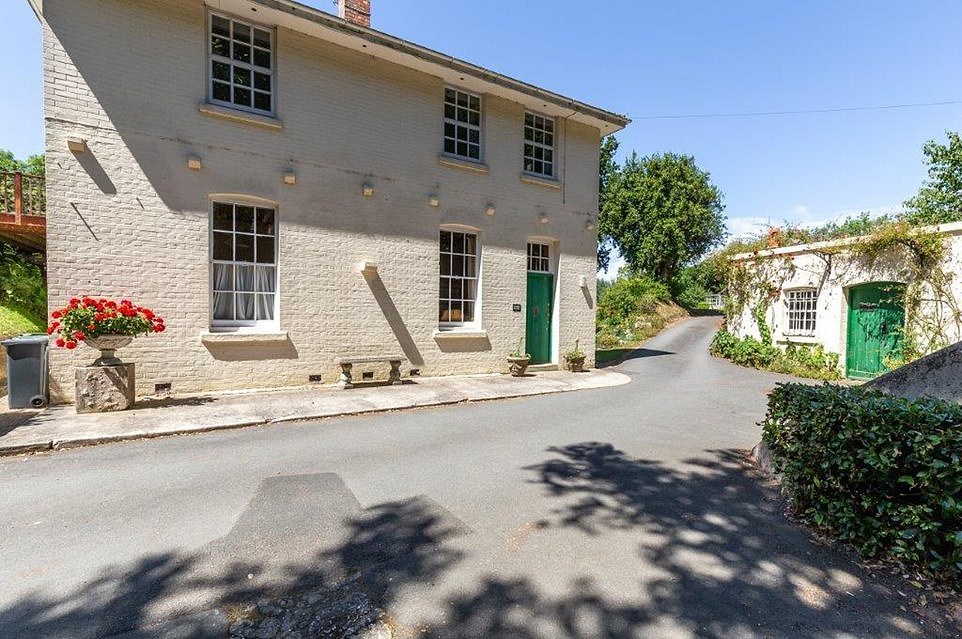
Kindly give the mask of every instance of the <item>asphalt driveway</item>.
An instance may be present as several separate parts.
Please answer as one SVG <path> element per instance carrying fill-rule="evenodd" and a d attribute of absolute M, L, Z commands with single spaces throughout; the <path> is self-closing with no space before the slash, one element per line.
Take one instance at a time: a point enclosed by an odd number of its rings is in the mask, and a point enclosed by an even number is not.
<path fill-rule="evenodd" d="M 386 610 L 397 636 L 555 638 L 686 637 L 873 638 L 952 636 L 951 630 L 931 628 L 901 608 L 900 596 L 862 571 L 849 555 L 817 543 L 783 516 L 780 499 L 751 473 L 742 451 L 758 442 L 767 391 L 782 377 L 739 368 L 706 355 L 716 319 L 699 317 L 668 330 L 619 367 L 634 380 L 624 386 L 551 396 L 263 427 L 0 460 L 0 634 L 4 637 L 106 637 L 196 611 L 348 579 Z"/>

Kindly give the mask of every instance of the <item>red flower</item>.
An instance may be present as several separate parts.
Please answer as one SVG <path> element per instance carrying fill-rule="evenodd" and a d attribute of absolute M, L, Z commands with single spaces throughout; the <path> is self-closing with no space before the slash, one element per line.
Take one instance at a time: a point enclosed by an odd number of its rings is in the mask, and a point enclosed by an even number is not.
<path fill-rule="evenodd" d="M 59 347 L 64 347 L 65 345 L 65 340 L 61 338 L 58 338 L 55 343 Z"/>
<path fill-rule="evenodd" d="M 153 320 L 155 317 L 154 313 L 151 310 L 147 309 L 142 309 L 142 311 L 147 320 Z"/>
<path fill-rule="evenodd" d="M 90 323 L 89 325 L 88 323 L 87 329 L 88 331 L 92 331 L 96 330 L 96 326 L 94 323 Z"/>
<path fill-rule="evenodd" d="M 166 327 L 162 324 L 156 324 L 154 327 L 154 331 L 159 333 L 164 332 Z"/>
<path fill-rule="evenodd" d="M 52 325 L 47 328 L 47 334 L 49 335 L 53 333 L 56 328 L 56 327 Z"/>
<path fill-rule="evenodd" d="M 84 334 L 82 331 L 78 330 L 74 332 L 73 336 L 75 340 L 79 341 L 83 341 L 84 339 Z"/>
<path fill-rule="evenodd" d="M 78 344 L 74 341 L 68 341 L 65 343 L 65 347 L 70 350 L 75 349 L 77 345 Z"/>
<path fill-rule="evenodd" d="M 58 310 L 51 312 L 51 317 L 55 319 L 59 319 L 62 315 L 62 313 Z"/>
<path fill-rule="evenodd" d="M 113 310 L 117 308 L 117 304 L 115 302 L 111 301 L 106 301 L 105 304 L 106 308 Z"/>
<path fill-rule="evenodd" d="M 71 308 L 75 308 L 80 304 L 80 300 L 77 298 L 72 298 L 69 302 L 69 307 Z"/>

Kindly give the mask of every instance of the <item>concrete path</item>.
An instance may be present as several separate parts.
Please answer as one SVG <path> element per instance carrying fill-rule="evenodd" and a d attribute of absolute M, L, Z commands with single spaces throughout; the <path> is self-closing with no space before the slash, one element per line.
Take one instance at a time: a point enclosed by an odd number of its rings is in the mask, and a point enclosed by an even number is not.
<path fill-rule="evenodd" d="M 565 392 L 626 384 L 631 378 L 615 371 L 594 370 L 577 374 L 558 371 L 531 373 L 519 378 L 503 375 L 463 376 L 409 380 L 398 386 L 360 386 L 347 390 L 329 386 L 254 392 L 215 393 L 140 400 L 132 411 L 78 415 L 72 406 L 56 406 L 43 411 L 25 410 L 0 411 L 0 455 L 12 455 L 146 438 L 238 428 L 256 425 L 416 408 Z"/>
<path fill-rule="evenodd" d="M 582 392 L 259 427 L 0 459 L 0 636 L 100 638 L 138 629 L 127 637 L 226 636 L 226 625 L 247 602 L 328 584 L 347 584 L 384 609 L 395 637 L 556 639 L 659 638 L 885 639 L 959 636 L 959 627 L 938 626 L 913 615 L 893 587 L 865 573 L 850 555 L 824 545 L 785 518 L 777 494 L 751 473 L 742 451 L 757 442 L 768 389 L 783 377 L 741 369 L 706 355 L 715 320 L 703 317 L 682 323 L 652 341 L 619 368 L 633 383 Z"/>

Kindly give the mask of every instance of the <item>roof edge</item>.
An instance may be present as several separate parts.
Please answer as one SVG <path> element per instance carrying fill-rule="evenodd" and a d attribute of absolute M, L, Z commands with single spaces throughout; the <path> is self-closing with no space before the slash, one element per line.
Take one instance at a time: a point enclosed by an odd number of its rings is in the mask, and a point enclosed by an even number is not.
<path fill-rule="evenodd" d="M 769 257 L 792 256 L 813 252 L 827 248 L 841 248 L 855 244 L 872 237 L 872 233 L 859 236 L 802 244 L 763 250 L 751 253 L 742 253 L 731 256 L 730 261 L 743 261 Z M 937 225 L 933 225 L 917 227 L 914 231 L 918 233 L 933 233 L 945 235 L 962 235 L 962 221 Z"/>
<path fill-rule="evenodd" d="M 566 108 L 618 127 L 615 131 L 602 132 L 607 135 L 627 126 L 632 121 L 626 116 L 617 114 L 490 70 L 376 30 L 359 26 L 341 19 L 336 16 L 292 0 L 247 0 L 255 4 L 282 12 L 346 34 L 358 37 L 376 45 L 386 47 L 414 57 L 507 89 L 519 92 L 562 108 Z"/>
<path fill-rule="evenodd" d="M 27 3 L 33 11 L 38 19 L 38 20 L 43 21 L 43 0 L 27 0 Z"/>

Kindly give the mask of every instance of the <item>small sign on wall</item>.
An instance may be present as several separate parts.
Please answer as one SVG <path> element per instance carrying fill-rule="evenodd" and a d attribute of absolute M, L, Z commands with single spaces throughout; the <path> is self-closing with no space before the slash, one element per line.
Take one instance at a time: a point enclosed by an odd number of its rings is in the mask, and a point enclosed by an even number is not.
<path fill-rule="evenodd" d="M 513 304 L 512 307 L 513 312 L 521 312 L 522 308 L 522 304 Z"/>

